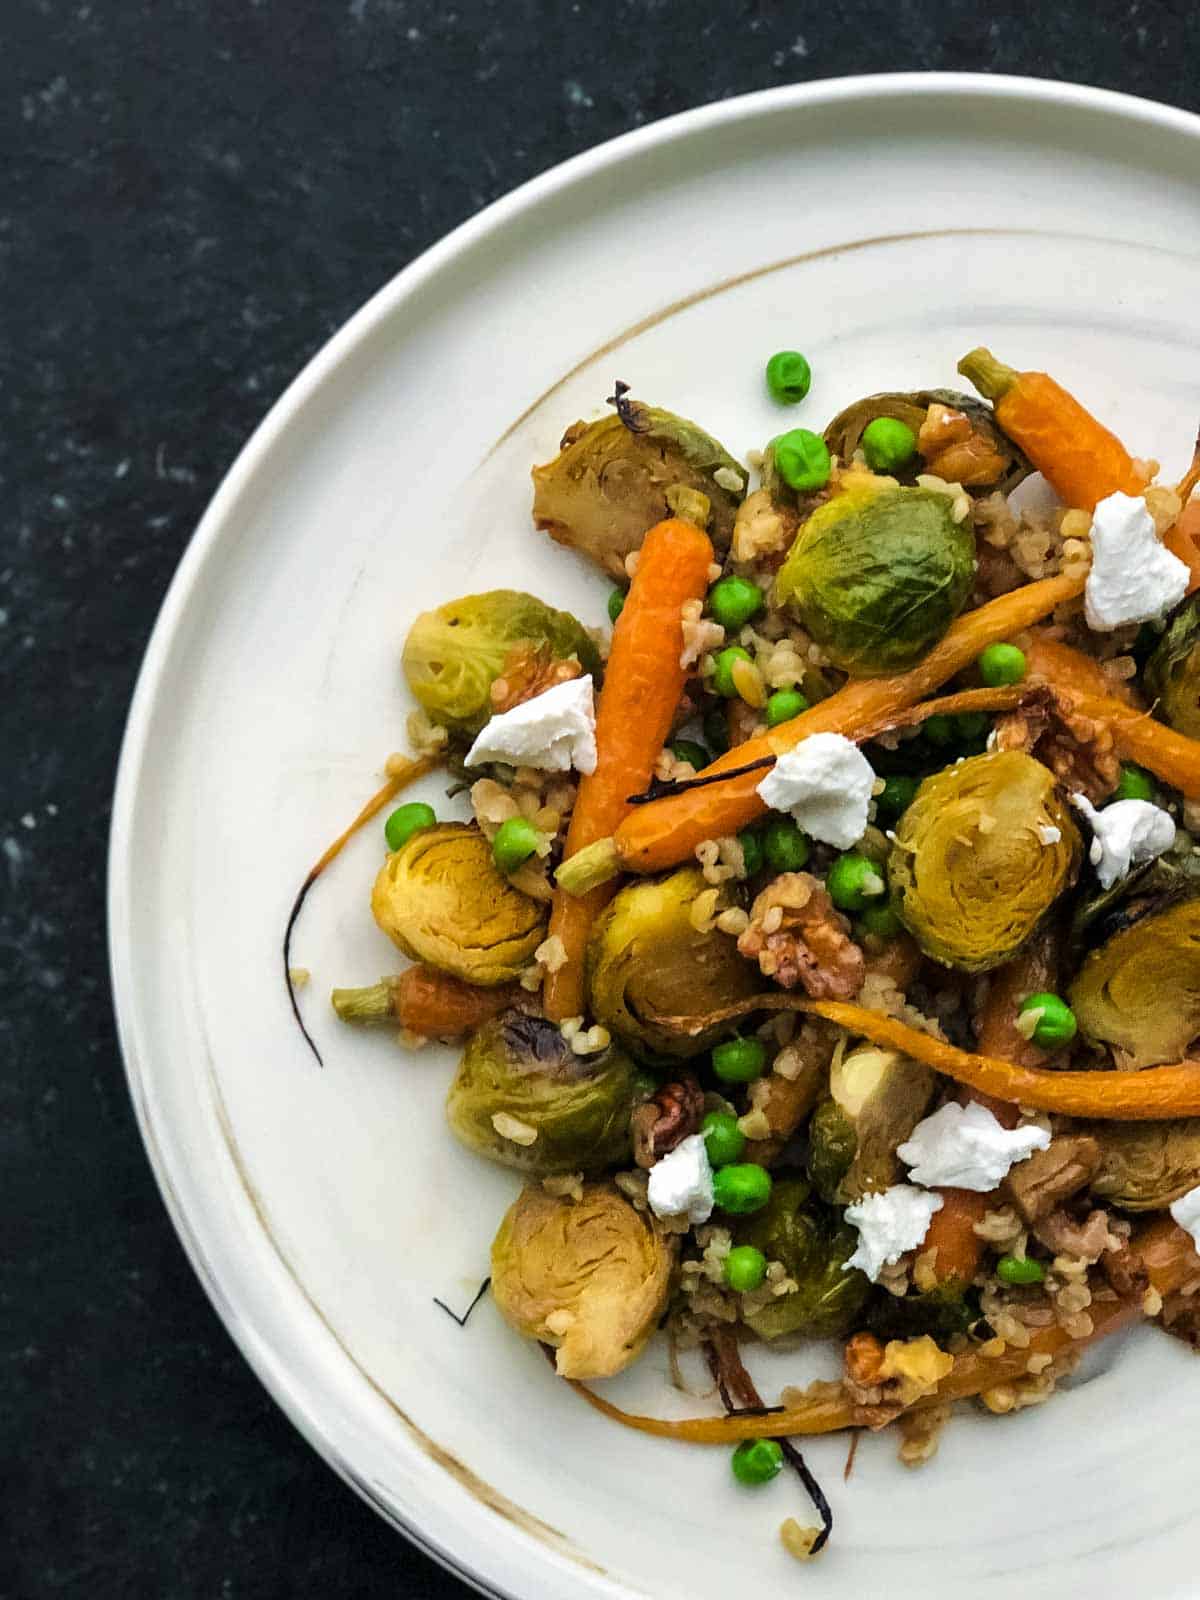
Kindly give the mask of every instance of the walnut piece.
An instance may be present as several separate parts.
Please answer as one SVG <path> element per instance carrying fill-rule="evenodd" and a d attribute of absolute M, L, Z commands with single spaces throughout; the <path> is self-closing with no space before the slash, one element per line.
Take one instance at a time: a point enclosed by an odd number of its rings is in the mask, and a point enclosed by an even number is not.
<path fill-rule="evenodd" d="M 494 713 L 506 712 L 556 686 L 581 676 L 582 668 L 577 658 L 558 659 L 548 645 L 538 645 L 522 642 L 512 647 L 506 655 L 499 675 L 492 683 L 490 693 Z"/>
<path fill-rule="evenodd" d="M 1002 1188 L 1027 1225 L 1032 1225 L 1045 1219 L 1068 1198 L 1086 1188 L 1102 1165 L 1102 1154 L 1097 1140 L 1087 1135 L 1058 1135 L 1049 1146 L 1011 1168 Z"/>
<path fill-rule="evenodd" d="M 695 1078 L 686 1076 L 678 1080 L 662 1085 L 651 1099 L 635 1109 L 631 1119 L 631 1132 L 635 1162 L 639 1168 L 648 1169 L 699 1128 L 704 1112 L 704 1093 Z"/>
<path fill-rule="evenodd" d="M 752 908 L 750 925 L 738 940 L 738 951 L 744 956 L 758 961 L 761 972 L 787 990 L 800 984 L 812 998 L 849 999 L 859 992 L 866 972 L 863 951 L 849 936 L 850 922 L 836 910 L 824 887 L 810 873 L 794 872 L 780 875 L 758 894 Z"/>
<path fill-rule="evenodd" d="M 1074 1218 L 1067 1209 L 1061 1207 L 1036 1223 L 1033 1228 L 1034 1234 L 1043 1245 L 1055 1255 L 1082 1260 L 1091 1265 L 1096 1263 L 1106 1251 L 1119 1250 L 1126 1242 L 1110 1232 L 1108 1212 L 1095 1208 L 1081 1219 Z"/>
<path fill-rule="evenodd" d="M 929 407 L 917 439 L 918 449 L 930 473 L 964 487 L 992 484 L 1004 469 L 1005 462 L 983 435 L 976 432 L 969 416 L 935 401 Z"/>
<path fill-rule="evenodd" d="M 997 718 L 995 726 L 997 750 L 1024 750 L 1050 769 L 1070 792 L 1082 791 L 1094 805 L 1112 794 L 1120 778 L 1120 763 L 1111 730 L 1106 724 L 1083 715 L 1078 708 L 1081 697 L 1073 691 L 1053 687 L 1047 700 Z"/>
<path fill-rule="evenodd" d="M 1126 1243 L 1118 1249 L 1108 1251 L 1100 1258 L 1100 1267 L 1109 1284 L 1122 1299 L 1141 1301 L 1150 1285 L 1149 1273 L 1142 1258 Z"/>

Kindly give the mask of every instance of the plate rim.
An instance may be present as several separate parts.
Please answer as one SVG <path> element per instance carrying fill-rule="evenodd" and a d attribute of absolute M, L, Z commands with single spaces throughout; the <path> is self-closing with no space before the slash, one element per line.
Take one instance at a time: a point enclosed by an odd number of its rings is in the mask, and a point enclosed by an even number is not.
<path fill-rule="evenodd" d="M 389 1524 L 459 1580 L 495 1600 L 525 1600 L 466 1565 L 462 1557 L 423 1530 L 410 1507 L 390 1504 L 354 1467 L 305 1398 L 292 1392 L 285 1354 L 237 1308 L 191 1222 L 158 1139 L 149 1089 L 154 1069 L 139 1052 L 134 951 L 130 935 L 132 847 L 137 799 L 157 694 L 191 598 L 222 540 L 226 522 L 298 412 L 407 300 L 479 243 L 576 184 L 638 155 L 778 111 L 861 101 L 870 102 L 955 95 L 1081 110 L 1200 142 L 1200 114 L 1127 93 L 1079 83 L 1020 75 L 955 72 L 898 72 L 845 76 L 781 85 L 696 106 L 614 136 L 540 172 L 460 223 L 385 281 L 311 357 L 275 400 L 228 467 L 186 545 L 162 600 L 141 660 L 120 743 L 107 852 L 107 928 L 110 983 L 119 1049 L 143 1147 L 172 1226 L 206 1295 L 250 1369 L 288 1420 L 328 1466 Z M 537 1562 L 553 1563 L 562 1557 L 539 1546 Z M 621 1580 L 606 1579 L 614 1594 L 632 1594 Z"/>

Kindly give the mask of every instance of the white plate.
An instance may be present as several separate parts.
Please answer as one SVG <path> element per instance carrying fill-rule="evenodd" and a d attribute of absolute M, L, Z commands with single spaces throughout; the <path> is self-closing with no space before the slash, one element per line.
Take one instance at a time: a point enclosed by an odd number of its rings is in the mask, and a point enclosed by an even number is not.
<path fill-rule="evenodd" d="M 1048 1407 L 1005 1420 L 966 1417 L 948 1430 L 938 1462 L 918 1476 L 897 1467 L 891 1438 L 865 1440 L 852 1482 L 841 1483 L 844 1441 L 821 1441 L 809 1452 L 837 1504 L 838 1534 L 821 1567 L 798 1574 L 776 1539 L 779 1522 L 808 1511 L 791 1480 L 752 1495 L 732 1485 L 725 1453 L 636 1437 L 592 1414 L 484 1304 L 460 1333 L 431 1299 L 469 1300 L 514 1181 L 452 1144 L 440 1113 L 450 1054 L 405 1055 L 389 1040 L 339 1030 L 325 1002 L 332 984 L 370 981 L 394 963 L 365 906 L 382 843 L 372 827 L 311 896 L 293 956 L 314 975 L 301 1003 L 328 1061 L 319 1072 L 290 1022 L 279 969 L 279 935 L 297 880 L 374 786 L 383 756 L 405 742 L 398 648 L 415 610 L 472 589 L 517 582 L 600 622 L 607 585 L 530 529 L 528 472 L 574 417 L 600 412 L 614 379 L 700 420 L 739 454 L 765 442 L 781 419 L 762 394 L 761 362 L 778 346 L 803 347 L 816 375 L 802 418 L 816 426 L 863 391 L 953 383 L 956 356 L 982 340 L 1018 366 L 1046 366 L 1091 402 L 1138 452 L 1182 468 L 1194 433 L 1200 341 L 1200 120 L 1098 91 L 998 78 L 897 76 L 816 84 L 707 107 L 615 141 L 538 179 L 459 230 L 395 279 L 335 338 L 278 403 L 220 489 L 180 567 L 151 642 L 126 732 L 111 841 L 111 935 L 118 1014 L 133 1096 L 161 1188 L 202 1281 L 256 1371 L 309 1439 L 386 1517 L 483 1589 L 531 1600 L 577 1595 L 723 1596 L 752 1582 L 817 1584 L 832 1597 L 884 1586 L 897 1597 L 1138 1591 L 1162 1596 L 1194 1589 L 1191 1487 L 1200 1468 L 1193 1364 L 1163 1338 L 1138 1339 L 1104 1374 Z M 656 1350 L 616 1392 L 682 1415 Z M 819 1356 L 759 1361 L 765 1385 L 815 1373 Z"/>

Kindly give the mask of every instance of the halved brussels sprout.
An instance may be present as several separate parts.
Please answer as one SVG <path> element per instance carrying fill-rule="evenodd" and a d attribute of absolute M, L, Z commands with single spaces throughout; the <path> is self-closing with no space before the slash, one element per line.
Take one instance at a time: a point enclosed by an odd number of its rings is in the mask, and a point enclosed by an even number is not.
<path fill-rule="evenodd" d="M 1164 1209 L 1200 1184 L 1200 1118 L 1134 1123 L 1104 1122 L 1086 1125 L 1086 1131 L 1098 1142 L 1102 1157 L 1101 1169 L 1089 1185 L 1093 1194 L 1131 1212 Z"/>
<path fill-rule="evenodd" d="M 545 935 L 546 907 L 517 890 L 495 867 L 490 844 L 476 827 L 459 823 L 445 823 L 415 833 L 399 850 L 389 854 L 374 883 L 371 905 L 377 925 L 405 954 L 480 987 L 492 987 L 512 980 L 528 965 Z"/>
<path fill-rule="evenodd" d="M 662 1233 L 654 1216 L 638 1211 L 611 1183 L 585 1183 L 580 1201 L 552 1195 L 539 1185 L 527 1186 L 504 1217 L 491 1249 L 491 1294 L 504 1319 L 523 1336 L 557 1348 L 556 1369 L 563 1377 L 586 1380 L 612 1376 L 627 1367 L 644 1348 L 666 1306 L 676 1244 Z"/>
<path fill-rule="evenodd" d="M 556 1024 L 539 1017 L 511 1010 L 480 1027 L 469 1040 L 447 1097 L 446 1110 L 450 1128 L 467 1147 L 500 1163 L 539 1177 L 578 1171 L 592 1173 L 622 1162 L 630 1151 L 630 1116 L 637 1094 L 634 1064 L 616 1045 L 592 1057 L 576 1055 Z"/>
<path fill-rule="evenodd" d="M 1074 878 L 1082 854 L 1078 829 L 1049 769 L 1022 751 L 1004 751 L 972 757 L 925 779 L 896 825 L 888 873 L 897 912 L 924 952 L 942 964 L 969 972 L 985 971 L 1012 958 Z"/>
<path fill-rule="evenodd" d="M 736 1028 L 736 1020 L 687 1037 L 656 1022 L 655 1017 L 696 1018 L 758 993 L 757 969 L 739 955 L 734 940 L 716 929 L 698 931 L 690 919 L 693 903 L 709 887 L 698 868 L 684 868 L 661 880 L 641 880 L 622 887 L 596 922 L 588 946 L 587 971 L 592 1015 L 620 1039 L 650 1052 L 680 1058 L 702 1054 L 724 1033 Z"/>
<path fill-rule="evenodd" d="M 1020 449 L 1000 430 L 991 407 L 975 397 L 948 390 L 937 389 L 907 392 L 888 392 L 867 396 L 842 410 L 827 427 L 824 437 L 829 450 L 845 463 L 850 463 L 868 424 L 880 418 L 891 418 L 906 424 L 918 438 L 925 427 L 932 406 L 963 414 L 970 423 L 970 438 L 948 440 L 944 446 L 928 445 L 910 467 L 895 474 L 902 482 L 913 482 L 918 473 L 927 472 L 974 489 L 997 489 L 1007 495 L 1034 470 Z"/>
<path fill-rule="evenodd" d="M 1147 691 L 1154 702 L 1154 713 L 1157 718 L 1188 737 L 1200 739 L 1200 592 L 1193 595 L 1178 608 L 1150 657 L 1145 668 L 1144 679 Z"/>
<path fill-rule="evenodd" d="M 402 668 L 414 698 L 434 723 L 464 736 L 477 734 L 492 715 L 491 688 L 509 660 L 518 661 L 520 650 L 548 652 L 555 661 L 575 656 L 584 672 L 599 678 L 602 666 L 596 645 L 581 623 L 569 613 L 552 608 L 532 595 L 513 590 L 497 590 L 463 597 L 418 615 L 410 628 L 402 654 Z"/>
<path fill-rule="evenodd" d="M 1106 890 L 1093 886 L 1092 892 L 1080 895 L 1073 910 L 1069 933 L 1069 947 L 1074 963 L 1080 962 L 1090 949 L 1151 910 L 1164 909 L 1170 903 L 1200 893 L 1200 857 L 1194 853 L 1191 837 L 1180 829 L 1172 847 L 1154 860 L 1136 867 Z"/>
<path fill-rule="evenodd" d="M 777 1179 L 767 1206 L 738 1223 L 735 1242 L 755 1246 L 771 1261 L 780 1261 L 799 1288 L 745 1316 L 746 1323 L 762 1338 L 768 1340 L 790 1335 L 812 1338 L 841 1338 L 853 1328 L 871 1292 L 871 1282 L 857 1269 L 843 1270 L 857 1246 L 857 1231 L 835 1211 L 818 1201 L 803 1178 Z"/>
<path fill-rule="evenodd" d="M 975 540 L 969 520 L 955 523 L 950 497 L 923 489 L 885 487 L 847 490 L 822 505 L 805 521 L 775 581 L 775 604 L 788 605 L 836 666 L 857 677 L 903 671 L 919 659 L 942 637 L 967 600 L 975 572 Z"/>
<path fill-rule="evenodd" d="M 928 1068 L 895 1051 L 865 1045 L 844 1055 L 830 1070 L 829 1097 L 817 1110 L 810 1124 L 809 1175 L 824 1200 L 845 1206 L 870 1193 L 882 1191 L 898 1180 L 902 1170 L 895 1153 L 924 1115 L 936 1089 L 934 1075 Z"/>
<path fill-rule="evenodd" d="M 747 473 L 717 441 L 693 423 L 662 409 L 627 400 L 621 395 L 618 414 L 589 424 L 577 423 L 564 434 L 560 453 L 553 461 L 533 469 L 535 524 L 558 542 L 585 554 L 617 581 L 626 582 L 625 556 L 639 548 L 648 529 L 672 514 L 665 494 L 677 484 L 701 492 L 710 500 L 709 533 L 715 547 L 723 552 L 729 546 L 738 504 L 744 496 Z"/>
<path fill-rule="evenodd" d="M 1068 993 L 1081 1031 L 1088 1040 L 1111 1047 L 1119 1065 L 1137 1068 L 1180 1060 L 1200 1033 L 1200 897 L 1194 897 L 1161 909 L 1152 909 L 1114 933 L 1085 959 Z"/>

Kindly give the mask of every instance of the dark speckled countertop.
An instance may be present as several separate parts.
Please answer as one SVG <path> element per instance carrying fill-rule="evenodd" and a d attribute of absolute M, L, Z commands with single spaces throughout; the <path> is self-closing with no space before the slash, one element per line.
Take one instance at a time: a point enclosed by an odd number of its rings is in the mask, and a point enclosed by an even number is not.
<path fill-rule="evenodd" d="M 755 0 L 612 0 L 602 4 L 524 0 L 7 0 L 0 7 L 0 663 L 0 882 L 0 1181 L 4 1224 L 0 1260 L 0 1595 L 195 1600 L 464 1595 L 468 1592 L 387 1529 L 311 1452 L 260 1389 L 196 1284 L 161 1205 L 131 1116 L 110 1013 L 102 896 L 109 799 L 125 709 L 156 610 L 194 524 L 241 444 L 296 371 L 371 292 L 441 234 L 526 178 L 610 135 L 702 102 L 801 79 L 911 68 L 1019 72 L 1102 84 L 1199 110 L 1200 13 L 1191 0 L 1070 0 L 1051 8 L 1014 0 L 830 0 L 823 6 Z"/>

